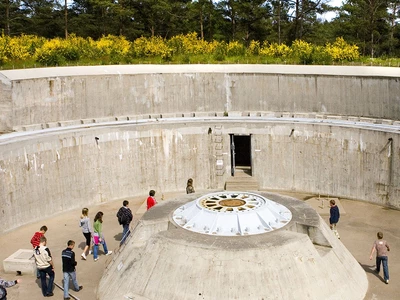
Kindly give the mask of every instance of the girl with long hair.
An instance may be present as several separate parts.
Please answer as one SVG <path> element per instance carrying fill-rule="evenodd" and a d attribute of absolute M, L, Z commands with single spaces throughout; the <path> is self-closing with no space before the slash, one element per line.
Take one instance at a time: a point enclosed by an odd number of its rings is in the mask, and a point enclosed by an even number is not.
<path fill-rule="evenodd" d="M 106 242 L 104 238 L 102 230 L 102 226 L 103 220 L 102 221 L 103 216 L 103 212 L 99 211 L 96 215 L 94 219 L 94 223 L 93 227 L 94 229 L 93 240 L 94 244 L 93 251 L 94 261 L 98 261 L 98 252 L 99 244 L 102 244 L 103 246 L 104 251 L 105 255 L 109 255 L 112 254 L 112 251 L 109 251 L 107 248 Z"/>
<path fill-rule="evenodd" d="M 80 219 L 80 227 L 82 228 L 82 232 L 85 238 L 86 243 L 82 255 L 81 253 L 81 258 L 84 260 L 86 260 L 86 254 L 89 249 L 90 249 L 92 232 L 90 222 L 90 220 L 88 216 L 88 212 L 89 212 L 88 208 L 84 208 L 83 207 L 82 212 Z M 90 250 L 89 253 L 90 255 Z"/>

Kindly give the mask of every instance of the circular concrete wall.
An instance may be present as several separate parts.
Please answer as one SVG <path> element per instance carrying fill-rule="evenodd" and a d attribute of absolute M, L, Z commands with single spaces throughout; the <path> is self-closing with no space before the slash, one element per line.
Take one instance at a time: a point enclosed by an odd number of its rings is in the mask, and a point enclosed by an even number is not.
<path fill-rule="evenodd" d="M 133 77 L 141 88 L 135 91 L 131 82 L 114 71 L 109 80 L 121 80 L 120 88 L 136 93 L 136 98 L 129 99 L 116 92 L 113 99 L 105 98 L 103 92 L 111 93 L 116 86 L 93 88 L 97 77 L 103 86 L 103 76 L 88 68 L 87 73 L 54 78 L 57 69 L 38 70 L 36 80 L 52 87 L 53 99 L 46 98 L 44 85 L 39 97 L 29 86 L 35 82 L 34 77 L 21 78 L 11 71 L 2 72 L 2 91 L 0 99 L 3 108 L 11 101 L 11 109 L 2 113 L 3 127 L 22 131 L 0 135 L 0 185 L 2 232 L 65 210 L 146 193 L 152 187 L 159 192 L 184 190 L 187 178 L 194 177 L 196 189 L 222 189 L 231 174 L 230 134 L 250 136 L 252 176 L 258 181 L 260 189 L 288 190 L 332 195 L 362 200 L 399 209 L 399 157 L 399 90 L 398 77 L 393 75 L 384 76 L 347 74 L 348 68 L 340 75 L 337 68 L 331 68 L 332 74 L 315 74 L 306 68 L 277 75 L 264 67 L 256 66 L 254 74 L 238 72 L 237 66 L 224 70 L 216 65 L 217 74 L 213 74 L 213 66 L 207 66 L 207 70 L 183 69 L 169 66 L 171 75 L 141 73 Z M 377 100 L 366 100 L 356 91 L 344 91 L 351 88 L 346 79 L 354 82 L 371 83 L 370 90 L 378 89 Z M 82 83 L 82 76 L 94 83 L 90 93 L 79 93 L 66 89 L 67 84 L 60 85 L 61 91 L 50 80 L 72 82 L 75 87 Z M 159 86 L 158 93 L 148 94 L 153 88 L 144 88 L 155 78 L 164 84 Z M 337 86 L 320 88 L 327 77 L 342 82 Z M 304 80 L 315 83 L 312 88 L 323 92 L 314 93 L 315 98 L 309 98 L 311 89 L 304 86 Z M 280 95 L 273 103 L 268 100 L 275 91 Z M 84 68 L 71 68 L 69 72 L 85 72 Z M 346 93 L 350 96 L 339 101 L 335 97 Z M 278 77 L 267 85 L 265 77 Z M 261 83 L 254 85 L 253 80 L 257 81 L 264 77 Z M 232 86 L 232 73 L 237 80 Z M 302 82 L 293 83 L 294 76 Z M 110 117 L 125 113 L 125 117 Z M 7 111 L 16 118 L 8 118 Z M 119 106 L 124 100 L 128 106 Z M 237 92 L 231 88 L 240 86 Z M 18 107 L 24 107 L 26 115 Z M 325 111 L 340 114 L 334 116 Z M 283 92 L 290 87 L 292 92 Z"/>

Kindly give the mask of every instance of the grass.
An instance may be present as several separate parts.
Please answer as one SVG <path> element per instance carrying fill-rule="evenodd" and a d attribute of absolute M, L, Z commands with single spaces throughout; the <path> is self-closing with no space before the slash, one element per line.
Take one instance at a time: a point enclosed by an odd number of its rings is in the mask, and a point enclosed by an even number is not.
<path fill-rule="evenodd" d="M 177 55 L 168 59 L 164 59 L 160 57 L 136 58 L 125 59 L 121 61 L 116 61 L 109 57 L 103 57 L 96 60 L 84 59 L 74 62 L 65 62 L 57 66 L 85 66 L 104 65 L 127 64 L 279 64 L 298 65 L 302 63 L 293 58 L 277 58 L 261 56 L 230 56 L 216 57 L 208 55 Z M 359 60 L 351 62 L 340 62 L 322 63 L 318 65 L 335 65 L 358 66 L 371 66 L 394 67 L 400 67 L 400 58 L 377 58 L 361 57 Z M 18 61 L 10 61 L 0 65 L 1 70 L 34 68 L 49 67 L 55 67 L 52 65 L 47 65 L 39 63 L 31 59 L 32 60 Z"/>

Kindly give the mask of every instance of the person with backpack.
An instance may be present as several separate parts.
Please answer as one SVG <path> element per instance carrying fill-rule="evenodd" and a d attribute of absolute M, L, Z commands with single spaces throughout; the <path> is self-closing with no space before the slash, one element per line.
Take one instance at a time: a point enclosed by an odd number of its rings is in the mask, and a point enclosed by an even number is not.
<path fill-rule="evenodd" d="M 130 201 L 124 200 L 123 205 L 119 210 L 116 216 L 117 216 L 119 224 L 123 226 L 122 238 L 120 242 L 121 246 L 125 241 L 127 237 L 130 233 L 129 226 L 133 218 L 132 212 L 128 206 Z"/>
<path fill-rule="evenodd" d="M 40 238 L 44 236 L 48 229 L 47 226 L 43 225 L 38 232 L 34 232 L 36 233 L 32 236 L 30 243 L 32 244 L 33 248 L 34 249 L 39 246 L 40 242 Z M 40 278 L 40 274 L 38 269 L 37 268 L 36 274 L 37 278 Z"/>
<path fill-rule="evenodd" d="M 45 236 L 40 237 L 40 244 L 33 250 L 33 254 L 35 259 L 37 269 L 39 270 L 41 282 L 41 286 L 42 292 L 44 297 L 49 297 L 53 296 L 53 286 L 55 275 L 54 268 L 54 264 L 52 258 L 51 253 L 47 245 L 47 240 Z M 50 278 L 47 284 L 47 276 Z"/>

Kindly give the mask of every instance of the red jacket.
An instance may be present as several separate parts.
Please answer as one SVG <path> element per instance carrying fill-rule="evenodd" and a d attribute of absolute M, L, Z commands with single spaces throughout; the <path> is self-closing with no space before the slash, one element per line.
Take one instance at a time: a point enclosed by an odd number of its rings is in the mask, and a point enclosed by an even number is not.
<path fill-rule="evenodd" d="M 45 235 L 41 232 L 36 232 L 33 236 L 30 242 L 31 242 L 31 243 L 34 249 L 35 248 L 38 246 L 39 246 L 40 242 L 40 238 Z"/>
<path fill-rule="evenodd" d="M 147 199 L 147 210 L 148 210 L 156 204 L 157 202 L 154 197 L 149 196 Z"/>

